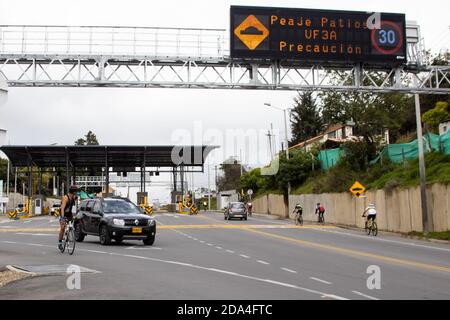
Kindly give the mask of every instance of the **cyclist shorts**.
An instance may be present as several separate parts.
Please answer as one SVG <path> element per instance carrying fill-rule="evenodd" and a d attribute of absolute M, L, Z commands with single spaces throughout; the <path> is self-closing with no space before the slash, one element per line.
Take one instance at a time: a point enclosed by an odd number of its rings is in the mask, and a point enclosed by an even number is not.
<path fill-rule="evenodd" d="M 68 216 L 64 215 L 65 216 L 61 215 L 59 217 L 59 222 L 66 221 L 71 221 L 73 220 L 73 216 L 71 215 L 66 215 Z"/>
<path fill-rule="evenodd" d="M 367 219 L 369 221 L 370 220 L 375 221 L 376 217 L 376 215 L 369 215 Z"/>

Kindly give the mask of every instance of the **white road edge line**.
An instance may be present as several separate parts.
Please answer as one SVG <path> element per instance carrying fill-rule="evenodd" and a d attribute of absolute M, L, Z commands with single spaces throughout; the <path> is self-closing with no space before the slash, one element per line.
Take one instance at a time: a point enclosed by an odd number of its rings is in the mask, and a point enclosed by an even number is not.
<path fill-rule="evenodd" d="M 318 295 L 322 297 L 327 297 L 339 300 L 349 300 L 349 299 L 335 295 L 329 294 L 323 292 L 294 285 L 268 279 L 259 278 L 255 277 L 228 271 L 219 269 L 205 267 L 197 265 L 175 261 L 165 260 L 155 258 L 123 254 L 115 253 L 111 252 L 111 253 L 99 251 L 90 250 L 86 249 L 79 249 L 79 251 L 84 251 L 100 253 L 133 258 L 164 263 L 185 266 L 197 269 L 204 270 L 226 274 L 238 277 L 245 278 L 261 282 L 267 283 L 299 290 L 307 292 Z M 49 248 L 54 246 L 42 245 Z M 27 243 L 21 243 L 27 245 L 34 245 Z M 11 243 L 7 241 L 0 241 L 0 242 Z"/>
<path fill-rule="evenodd" d="M 357 291 L 351 291 L 354 293 L 363 297 L 373 300 L 380 300 L 380 299 L 367 295 Z"/>
<path fill-rule="evenodd" d="M 269 263 L 261 260 L 257 260 L 257 262 L 265 265 L 269 265 Z"/>
<path fill-rule="evenodd" d="M 292 270 L 287 268 L 282 267 L 279 269 L 281 269 L 288 272 L 297 274 L 297 271 Z"/>
<path fill-rule="evenodd" d="M 313 280 L 323 283 L 331 285 L 332 283 L 318 278 L 312 277 L 309 278 L 312 280 Z"/>

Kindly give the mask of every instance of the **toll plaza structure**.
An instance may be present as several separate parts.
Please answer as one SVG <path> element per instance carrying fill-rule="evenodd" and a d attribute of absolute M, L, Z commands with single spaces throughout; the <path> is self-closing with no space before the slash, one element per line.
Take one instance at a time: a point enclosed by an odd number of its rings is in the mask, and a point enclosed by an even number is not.
<path fill-rule="evenodd" d="M 173 182 L 172 203 L 176 203 L 176 194 L 184 194 L 184 179 L 185 173 L 192 172 L 203 173 L 205 160 L 208 155 L 217 146 L 176 146 L 172 145 L 148 146 L 115 146 L 111 145 L 75 146 L 25 146 L 3 145 L 0 149 L 10 160 L 12 167 L 21 168 L 27 168 L 27 186 L 33 186 L 33 174 L 37 174 L 38 180 L 37 196 L 33 195 L 33 188 L 27 187 L 27 195 L 28 199 L 38 198 L 42 199 L 42 173 L 56 174 L 56 169 L 65 172 L 65 181 L 60 182 L 66 192 L 70 186 L 75 183 L 77 174 L 87 173 L 93 170 L 102 171 L 105 176 L 103 197 L 109 195 L 110 185 L 109 172 L 120 172 L 125 174 L 129 172 L 140 172 L 140 180 L 135 182 L 140 182 L 140 188 L 138 193 L 142 199 L 146 197 L 146 176 L 147 172 L 168 173 L 173 174 Z M 179 176 L 181 183 L 181 190 L 177 190 Z"/>

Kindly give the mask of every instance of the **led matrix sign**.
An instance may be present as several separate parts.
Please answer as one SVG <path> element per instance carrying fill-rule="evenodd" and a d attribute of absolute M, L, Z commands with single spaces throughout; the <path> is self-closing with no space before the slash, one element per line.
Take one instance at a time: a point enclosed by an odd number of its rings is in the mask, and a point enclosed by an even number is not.
<path fill-rule="evenodd" d="M 316 62 L 331 62 L 352 63 L 359 62 L 381 64 L 401 64 L 406 63 L 406 43 L 405 18 L 404 14 L 380 13 L 376 19 L 374 13 L 304 9 L 231 6 L 230 28 L 231 34 L 230 46 L 231 58 L 296 60 Z"/>

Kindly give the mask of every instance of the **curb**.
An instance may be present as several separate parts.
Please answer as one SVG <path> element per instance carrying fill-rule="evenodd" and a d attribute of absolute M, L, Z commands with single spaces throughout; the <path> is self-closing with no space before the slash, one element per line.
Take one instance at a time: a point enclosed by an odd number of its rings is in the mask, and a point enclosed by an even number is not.
<path fill-rule="evenodd" d="M 25 271 L 21 269 L 19 269 L 11 265 L 7 265 L 6 267 L 8 270 L 20 273 L 26 274 L 32 276 L 38 275 L 36 273 Z"/>

